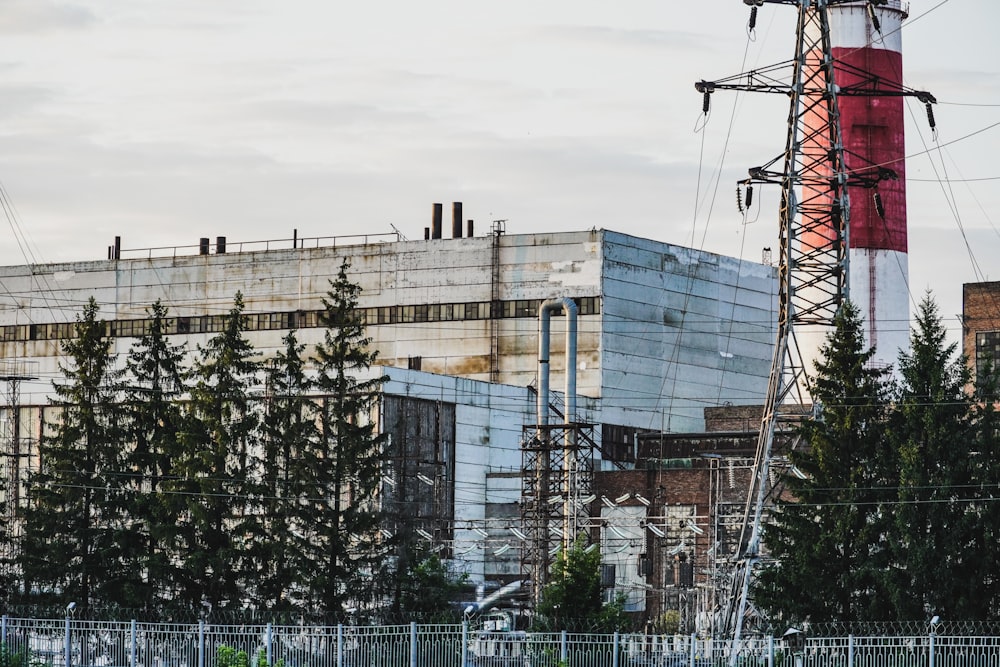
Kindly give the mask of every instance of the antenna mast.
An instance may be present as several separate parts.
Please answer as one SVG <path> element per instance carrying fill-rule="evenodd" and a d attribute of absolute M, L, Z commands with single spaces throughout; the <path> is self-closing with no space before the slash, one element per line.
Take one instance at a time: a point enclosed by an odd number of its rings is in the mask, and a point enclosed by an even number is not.
<path fill-rule="evenodd" d="M 752 473 L 734 561 L 731 591 L 724 612 L 722 633 L 731 639 L 731 664 L 735 664 L 745 622 L 758 616 L 748 603 L 754 569 L 761 557 L 762 522 L 775 491 L 769 480 L 774 436 L 780 422 L 789 420 L 789 413 L 779 413 L 781 403 L 797 403 L 805 409 L 812 403 L 808 370 L 803 360 L 804 340 L 812 339 L 815 351 L 844 301 L 849 298 L 850 201 L 847 186 L 871 188 L 878 203 L 878 182 L 897 177 L 889 167 L 869 165 L 866 157 L 851 154 L 850 158 L 866 164 L 847 167 L 839 104 L 840 96 L 916 96 L 930 108 L 933 97 L 849 66 L 833 58 L 829 7 L 839 5 L 864 6 L 875 32 L 880 30 L 876 8 L 893 0 L 743 0 L 751 9 L 749 29 L 754 30 L 758 8 L 766 4 L 782 4 L 797 7 L 795 56 L 788 62 L 715 81 L 700 81 L 694 85 L 703 96 L 703 112 L 709 114 L 711 94 L 718 89 L 785 94 L 790 100 L 784 153 L 763 166 L 750 168 L 748 178 L 740 182 L 749 204 L 755 184 L 780 184 L 778 271 L 779 279 L 777 334 Z M 791 81 L 777 78 L 791 66 Z M 774 168 L 779 159 L 783 163 L 780 170 Z"/>

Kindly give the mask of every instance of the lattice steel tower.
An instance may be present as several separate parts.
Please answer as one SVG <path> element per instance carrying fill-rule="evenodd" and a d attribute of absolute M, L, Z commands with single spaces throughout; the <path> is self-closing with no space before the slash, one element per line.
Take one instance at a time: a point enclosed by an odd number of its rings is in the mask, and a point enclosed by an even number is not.
<path fill-rule="evenodd" d="M 889 129 L 900 155 L 888 160 L 872 146 L 884 147 L 885 142 L 857 142 L 851 132 L 860 131 L 844 119 L 841 98 L 869 98 L 856 109 L 871 108 L 871 99 L 915 96 L 925 104 L 933 128 L 932 95 L 903 87 L 900 67 L 881 65 L 873 72 L 863 67 L 875 61 L 856 55 L 858 49 L 834 48 L 832 22 L 840 34 L 856 35 L 860 19 L 870 50 L 872 36 L 883 36 L 883 22 L 896 36 L 904 13 L 898 0 L 743 0 L 751 8 L 750 29 L 754 29 L 758 8 L 766 4 L 791 5 L 798 11 L 795 52 L 791 61 L 719 80 L 696 82 L 696 89 L 704 95 L 703 111 L 708 114 L 711 94 L 717 89 L 786 94 L 790 100 L 784 153 L 763 166 L 752 168 L 740 187 L 749 206 L 755 184 L 780 184 L 778 273 L 779 277 L 777 337 L 737 552 L 733 557 L 733 571 L 722 631 L 734 640 L 732 658 L 734 662 L 745 622 L 756 617 L 748 602 L 754 568 L 761 556 L 761 527 L 774 490 L 769 480 L 775 430 L 782 417 L 778 407 L 783 403 L 811 404 L 808 365 L 851 288 L 853 235 L 866 229 L 853 225 L 849 189 L 863 189 L 883 227 L 886 213 L 880 185 L 896 181 L 902 168 L 902 113 Z"/>

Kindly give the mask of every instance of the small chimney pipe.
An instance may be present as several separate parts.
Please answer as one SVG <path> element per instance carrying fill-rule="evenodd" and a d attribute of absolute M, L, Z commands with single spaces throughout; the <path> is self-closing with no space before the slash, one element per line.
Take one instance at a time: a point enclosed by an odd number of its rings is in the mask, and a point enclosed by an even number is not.
<path fill-rule="evenodd" d="M 467 232 L 466 236 L 470 238 L 474 237 L 474 223 L 472 219 L 467 220 Z"/>
<path fill-rule="evenodd" d="M 209 238 L 205 237 L 201 237 L 199 243 L 199 255 L 209 255 Z"/>
<path fill-rule="evenodd" d="M 462 234 L 463 206 L 462 202 L 453 202 L 452 238 L 462 238 Z"/>
<path fill-rule="evenodd" d="M 226 236 L 217 236 L 216 249 L 217 254 L 226 254 Z"/>
<path fill-rule="evenodd" d="M 431 236 L 432 239 L 442 239 L 442 229 L 443 207 L 442 203 L 434 203 L 433 206 L 432 231 Z"/>

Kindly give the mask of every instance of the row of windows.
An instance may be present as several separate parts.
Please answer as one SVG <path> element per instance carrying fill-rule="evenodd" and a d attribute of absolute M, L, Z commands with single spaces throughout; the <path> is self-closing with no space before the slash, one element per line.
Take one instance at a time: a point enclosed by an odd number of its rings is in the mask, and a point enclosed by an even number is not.
<path fill-rule="evenodd" d="M 365 325 L 395 324 L 532 317 L 536 316 L 543 301 L 536 299 L 495 302 L 478 302 L 447 304 L 426 304 L 407 306 L 374 307 L 359 309 L 361 323 Z M 320 311 L 294 311 L 251 314 L 243 316 L 245 330 L 279 330 L 313 328 L 320 326 Z M 8 325 L 0 327 L 0 337 L 3 341 L 52 340 L 72 338 L 75 334 L 75 323 L 54 323 L 50 324 Z M 218 333 L 223 330 L 226 318 L 222 314 L 190 317 L 171 317 L 166 320 L 166 334 Z M 107 333 L 113 337 L 138 337 L 150 332 L 151 319 L 114 320 L 107 323 Z M 600 314 L 600 297 L 581 297 L 573 299 L 580 315 Z"/>

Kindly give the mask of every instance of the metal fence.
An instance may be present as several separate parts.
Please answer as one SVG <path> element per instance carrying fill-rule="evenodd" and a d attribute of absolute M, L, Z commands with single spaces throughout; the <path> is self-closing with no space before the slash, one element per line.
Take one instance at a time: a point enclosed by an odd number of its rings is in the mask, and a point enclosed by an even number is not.
<path fill-rule="evenodd" d="M 62 619 L 28 619 L 3 616 L 0 631 L 0 667 L 718 667 L 734 665 L 744 667 L 1000 667 L 1000 636 L 943 636 L 939 635 L 812 637 L 794 645 L 779 638 L 747 638 L 734 647 L 728 642 L 697 637 L 630 633 L 609 635 L 591 634 L 476 631 L 466 623 L 442 625 L 418 624 L 387 626 L 240 625 L 115 622 Z"/>

